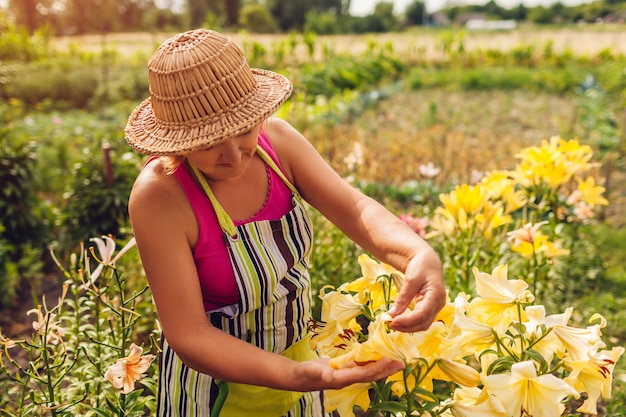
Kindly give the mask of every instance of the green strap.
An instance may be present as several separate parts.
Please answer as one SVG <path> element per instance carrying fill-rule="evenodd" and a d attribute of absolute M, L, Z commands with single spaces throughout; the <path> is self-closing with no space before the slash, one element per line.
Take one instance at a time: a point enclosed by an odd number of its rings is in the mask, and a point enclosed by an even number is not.
<path fill-rule="evenodd" d="M 210 417 L 219 417 L 222 409 L 227 398 L 229 393 L 229 387 L 227 382 L 215 379 L 214 380 L 219 390 L 219 392 L 213 407 L 212 408 L 210 413 Z"/>
<path fill-rule="evenodd" d="M 232 237 L 237 234 L 236 228 L 233 222 L 221 205 L 213 193 L 205 178 L 196 166 L 187 159 L 187 162 L 193 173 L 195 178 L 198 182 L 211 202 L 216 213 L 218 221 L 222 230 Z"/>
<path fill-rule="evenodd" d="M 297 198 L 301 198 L 300 197 L 299 193 L 293 184 L 287 179 L 282 171 L 278 166 L 274 160 L 270 157 L 264 149 L 257 145 L 257 151 L 261 157 L 277 174 Z"/>
<path fill-rule="evenodd" d="M 236 235 L 237 233 L 234 223 L 223 208 L 213 193 L 204 176 L 192 162 L 187 159 L 187 163 L 191 170 L 195 178 L 200 185 L 211 202 L 216 213 L 218 221 L 222 230 L 232 237 Z M 288 180 L 275 162 L 267 153 L 267 152 L 258 145 L 256 150 L 265 163 L 269 165 L 283 181 L 292 192 L 296 198 L 300 199 L 300 195 L 294 185 Z"/>

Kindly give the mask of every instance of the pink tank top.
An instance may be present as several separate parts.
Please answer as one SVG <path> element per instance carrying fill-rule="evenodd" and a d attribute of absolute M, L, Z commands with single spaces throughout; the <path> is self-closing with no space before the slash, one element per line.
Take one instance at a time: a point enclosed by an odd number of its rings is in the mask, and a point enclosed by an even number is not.
<path fill-rule="evenodd" d="M 199 277 L 205 311 L 210 311 L 239 302 L 238 290 L 231 264 L 224 240 L 224 236 L 219 224 L 211 202 L 194 179 L 186 164 L 182 164 L 174 173 L 185 193 L 193 209 L 198 225 L 199 231 L 198 240 L 193 250 L 193 254 Z M 243 221 L 233 220 L 235 227 L 250 222 L 265 220 L 275 220 L 282 217 L 292 209 L 292 193 L 279 176 L 266 163 L 266 170 L 269 182 L 268 193 L 264 204 L 260 210 L 252 217 Z M 260 129 L 258 141 L 259 146 L 264 149 L 282 170 L 275 151 L 265 133 Z"/>

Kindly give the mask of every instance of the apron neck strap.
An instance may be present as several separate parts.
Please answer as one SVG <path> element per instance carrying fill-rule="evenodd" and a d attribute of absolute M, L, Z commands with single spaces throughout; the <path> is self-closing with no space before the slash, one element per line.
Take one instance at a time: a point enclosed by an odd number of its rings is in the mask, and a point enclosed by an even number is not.
<path fill-rule="evenodd" d="M 231 237 L 236 235 L 237 233 L 236 227 L 233 222 L 215 196 L 207 182 L 205 177 L 195 165 L 188 159 L 185 160 L 190 169 L 193 176 L 205 193 L 211 202 L 216 214 L 221 229 Z M 286 177 L 275 162 L 267 153 L 264 149 L 257 145 L 256 151 L 266 164 L 278 175 L 291 191 L 296 198 L 300 198 L 298 191 L 295 187 Z"/>

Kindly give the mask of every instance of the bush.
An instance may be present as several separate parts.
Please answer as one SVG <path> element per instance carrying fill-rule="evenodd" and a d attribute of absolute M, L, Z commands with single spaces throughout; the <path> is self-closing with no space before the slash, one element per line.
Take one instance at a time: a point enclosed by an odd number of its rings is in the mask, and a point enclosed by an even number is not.
<path fill-rule="evenodd" d="M 325 35 L 330 35 L 340 33 L 340 28 L 337 16 L 338 15 L 331 13 L 314 12 L 308 12 L 305 17 L 304 32 L 307 33 L 313 33 Z"/>
<path fill-rule="evenodd" d="M 0 30 L 0 61 L 18 61 L 27 62 L 36 60 L 49 55 L 49 46 L 51 35 L 48 30 L 44 28 L 38 30 L 31 37 L 26 29 L 10 24 Z"/>
<path fill-rule="evenodd" d="M 255 33 L 273 33 L 277 31 L 278 27 L 274 19 L 267 8 L 261 4 L 250 4 L 242 8 L 240 12 L 239 23 L 245 30 Z"/>
<path fill-rule="evenodd" d="M 66 216 L 64 223 L 69 241 L 84 241 L 93 236 L 108 234 L 119 237 L 125 237 L 128 233 L 125 227 L 128 223 L 128 202 L 131 189 L 139 169 L 138 157 L 134 153 L 127 150 L 124 143 L 122 150 L 116 150 L 104 143 L 101 149 L 91 148 L 85 148 L 83 155 L 83 159 L 74 166 L 71 182 L 64 196 L 67 202 L 64 212 Z"/>
<path fill-rule="evenodd" d="M 34 170 L 36 160 L 33 143 L 16 140 L 12 135 L 9 121 L 16 107 L 0 106 L 0 118 L 5 119 L 0 130 L 0 191 L 2 195 L 0 202 L 0 217 L 2 221 L 0 228 L 0 306 L 8 305 L 15 299 L 24 274 L 34 283 L 39 280 L 43 266 L 40 260 L 41 251 L 50 236 L 49 212 L 47 206 L 36 193 Z"/>
<path fill-rule="evenodd" d="M 65 109 L 74 108 L 84 109 L 88 108 L 100 83 L 99 72 L 93 68 L 93 64 L 80 62 L 74 59 L 65 59 L 27 65 L 23 64 L 16 64 L 3 68 L 1 76 L 4 80 L 0 87 L 0 97 L 6 100 L 12 98 L 18 99 L 30 107 L 46 101 L 52 102 L 55 108 Z"/>

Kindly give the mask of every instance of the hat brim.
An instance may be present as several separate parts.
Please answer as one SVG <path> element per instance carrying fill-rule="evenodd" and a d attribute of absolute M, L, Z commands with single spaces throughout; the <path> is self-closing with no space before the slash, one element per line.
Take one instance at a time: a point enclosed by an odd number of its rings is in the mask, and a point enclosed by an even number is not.
<path fill-rule="evenodd" d="M 181 124 L 163 123 L 156 117 L 152 108 L 151 99 L 147 98 L 130 113 L 125 130 L 125 139 L 132 148 L 144 154 L 156 156 L 183 155 L 199 149 L 207 149 L 235 136 L 245 133 L 272 115 L 289 97 L 293 88 L 291 83 L 286 77 L 268 70 L 258 69 L 251 69 L 257 84 L 256 92 L 244 103 L 240 106 L 223 113 L 217 117 L 206 117 L 191 124 Z"/>

